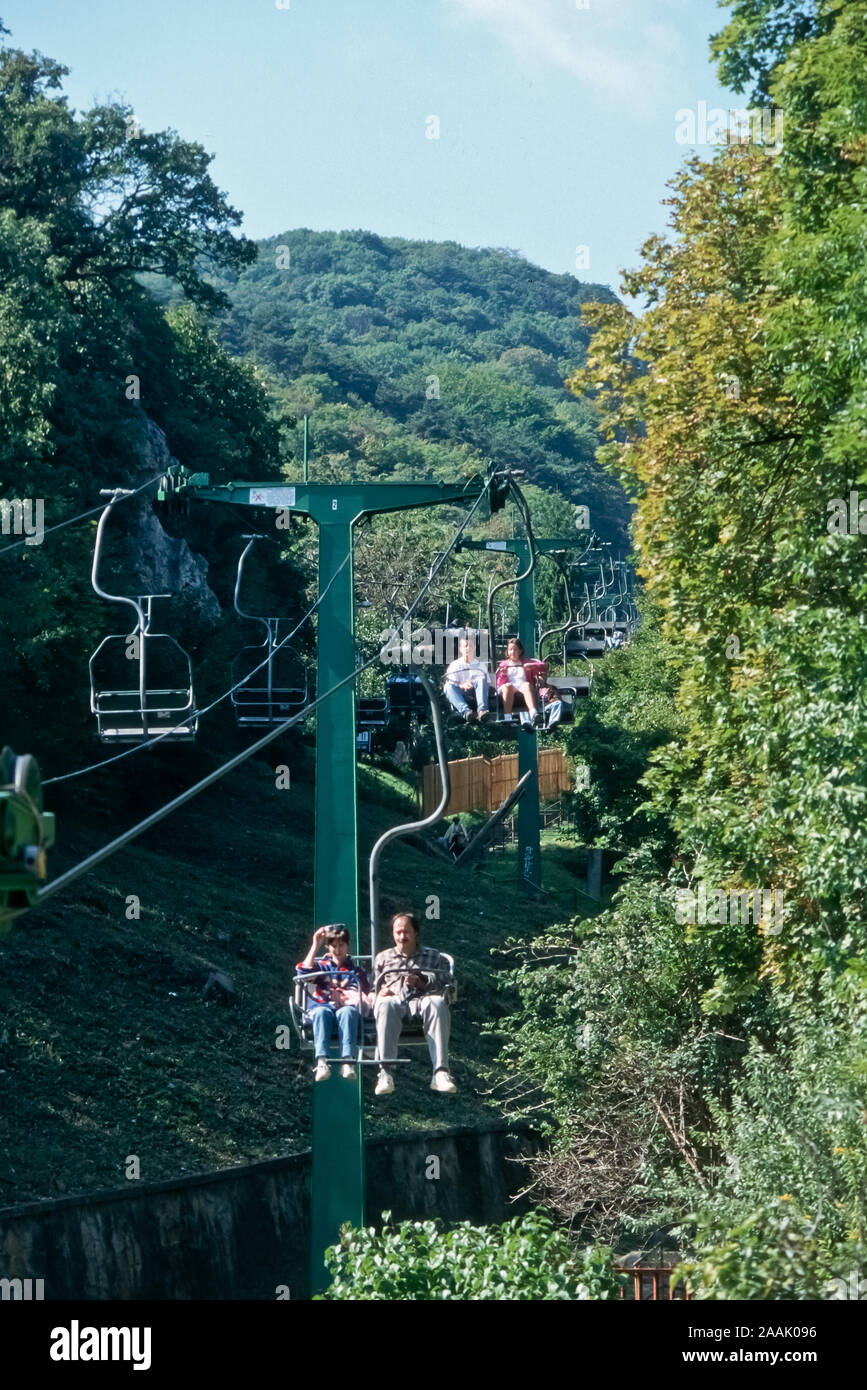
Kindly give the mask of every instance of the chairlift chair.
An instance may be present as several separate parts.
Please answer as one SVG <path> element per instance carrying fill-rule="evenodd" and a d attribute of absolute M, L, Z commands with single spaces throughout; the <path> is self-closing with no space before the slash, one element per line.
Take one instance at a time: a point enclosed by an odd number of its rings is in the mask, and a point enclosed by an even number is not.
<path fill-rule="evenodd" d="M 613 561 L 609 555 L 609 573 L 606 578 L 604 561 L 600 562 L 599 568 L 600 572 L 600 578 L 594 581 L 594 599 L 599 599 L 606 596 L 614 584 L 615 577 Z"/>
<path fill-rule="evenodd" d="M 356 727 L 356 753 L 372 754 L 378 735 L 390 727 L 391 719 L 389 701 L 388 697 L 356 697 L 355 709 Z"/>
<path fill-rule="evenodd" d="M 567 657 L 585 656 L 592 660 L 602 657 L 605 651 L 604 637 L 592 626 L 580 626 L 575 629 L 576 635 L 568 637 L 566 644 L 566 653 Z"/>
<path fill-rule="evenodd" d="M 235 610 L 240 617 L 259 624 L 265 629 L 262 643 L 244 647 L 233 663 L 231 700 L 237 725 L 266 728 L 281 724 L 305 707 L 308 701 L 309 684 L 307 667 L 298 654 L 280 635 L 280 624 L 286 620 L 275 617 L 265 617 L 246 612 L 240 605 L 240 591 L 245 562 L 256 541 L 268 538 L 257 534 L 243 537 L 248 543 L 239 558 L 233 601 Z"/>
<path fill-rule="evenodd" d="M 423 685 L 417 676 L 409 674 L 399 674 L 387 678 L 387 702 L 391 725 L 404 729 L 412 727 L 413 721 L 424 722 L 428 716 L 428 701 Z"/>
<path fill-rule="evenodd" d="M 570 697 L 572 701 L 589 696 L 593 678 L 593 666 L 588 661 L 587 674 L 576 675 L 548 676 L 548 685 L 560 692 L 561 696 Z M 565 719 L 560 722 L 572 722 Z"/>
<path fill-rule="evenodd" d="M 389 704 L 387 698 L 379 697 L 359 697 L 356 703 L 356 721 L 357 729 L 383 730 L 389 725 Z"/>
<path fill-rule="evenodd" d="M 192 666 L 188 654 L 170 634 L 151 632 L 153 602 L 172 595 L 158 594 L 130 597 L 110 594 L 100 586 L 99 574 L 106 524 L 115 504 L 130 493 L 124 489 L 103 490 L 101 495 L 111 496 L 97 527 L 91 579 L 95 593 L 103 599 L 132 607 L 137 621 L 129 633 L 105 637 L 89 660 L 91 711 L 96 715 L 98 736 L 103 743 L 138 743 L 158 734 L 167 742 L 190 742 L 195 738 L 198 724 L 193 687 Z"/>
<path fill-rule="evenodd" d="M 302 975 L 296 975 L 293 985 L 293 994 L 289 1002 L 291 1020 L 302 1053 L 312 1054 L 314 1050 L 313 1029 L 309 1011 L 313 1003 L 312 988 L 320 979 L 333 979 L 331 972 L 306 972 Z M 361 1020 L 358 1061 L 362 1064 L 379 1066 L 387 1061 L 390 1066 L 402 1059 L 378 1059 L 375 1017 L 371 1014 Z M 398 1046 L 418 1046 L 426 1043 L 421 1018 L 412 1018 L 403 1022 Z M 454 957 L 449 953 L 440 951 L 449 964 L 450 976 L 443 994 L 451 1007 L 457 1002 L 458 994 Z M 369 956 L 352 956 L 355 963 L 364 970 L 372 985 L 372 962 Z"/>
<path fill-rule="evenodd" d="M 628 616 L 626 616 L 629 599 L 628 578 L 627 565 L 622 561 L 617 561 L 616 566 L 618 585 L 617 592 L 612 597 L 610 607 L 612 615 L 612 631 L 628 632 L 629 628 Z"/>
<path fill-rule="evenodd" d="M 522 693 L 516 690 L 513 701 L 512 718 L 506 721 L 502 696 L 495 683 L 494 673 L 489 672 L 488 711 L 491 721 L 484 726 L 506 735 L 535 727 L 524 717 L 529 715 Z M 559 716 L 549 725 L 553 702 L 540 697 L 538 706 L 543 716 L 543 725 L 535 731 L 543 733 L 561 723 L 571 723 L 573 719 L 572 690 L 568 689 L 563 696 L 558 692 L 557 699 L 561 706 Z M 471 710 L 478 712 L 475 691 L 471 689 L 462 691 L 465 701 Z M 449 705 L 449 713 L 459 720 L 459 715 Z M 550 679 L 546 683 L 553 687 L 556 683 Z M 471 636 L 474 630 L 468 629 Z"/>
<path fill-rule="evenodd" d="M 610 604 L 597 618 L 594 624 L 590 625 L 592 629 L 606 636 L 613 632 L 616 626 L 616 607 L 612 604 Z"/>

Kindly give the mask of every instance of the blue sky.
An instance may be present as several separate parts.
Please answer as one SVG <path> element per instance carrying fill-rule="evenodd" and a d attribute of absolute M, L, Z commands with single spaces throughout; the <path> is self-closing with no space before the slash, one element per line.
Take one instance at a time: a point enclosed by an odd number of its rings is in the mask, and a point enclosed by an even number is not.
<path fill-rule="evenodd" d="M 743 104 L 720 88 L 708 59 L 708 36 L 726 21 L 715 0 L 588 0 L 504 0 L 288 0 L 213 0 L 0 0 L 0 13 L 17 47 L 40 50 L 72 68 L 65 91 L 78 109 L 109 96 L 126 99 L 145 129 L 174 128 L 215 155 L 212 176 L 244 215 L 247 235 L 270 236 L 300 225 L 318 229 L 364 228 L 387 235 L 511 247 L 551 270 L 618 287 L 618 268 L 635 264 L 642 239 L 665 226 L 665 183 L 689 151 L 675 141 L 677 110 Z"/>

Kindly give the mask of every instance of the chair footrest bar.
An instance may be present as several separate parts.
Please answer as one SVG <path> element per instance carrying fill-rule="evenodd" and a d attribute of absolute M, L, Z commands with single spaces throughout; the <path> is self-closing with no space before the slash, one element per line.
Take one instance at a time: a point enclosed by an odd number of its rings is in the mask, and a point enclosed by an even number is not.
<path fill-rule="evenodd" d="M 372 1066 L 388 1069 L 393 1066 L 398 1065 L 407 1065 L 411 1064 L 411 1058 L 403 1058 L 387 1059 L 383 1060 L 359 1058 L 353 1065 Z"/>

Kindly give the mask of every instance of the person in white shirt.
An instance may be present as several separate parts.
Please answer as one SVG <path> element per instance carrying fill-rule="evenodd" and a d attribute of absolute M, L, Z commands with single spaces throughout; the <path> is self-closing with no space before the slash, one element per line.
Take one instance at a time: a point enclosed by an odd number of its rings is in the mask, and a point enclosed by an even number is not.
<path fill-rule="evenodd" d="M 468 843 L 467 835 L 458 816 L 455 816 L 445 834 L 441 839 L 441 843 L 452 855 L 454 859 L 458 858 Z"/>
<path fill-rule="evenodd" d="M 490 687 L 490 675 L 484 664 L 475 657 L 475 644 L 473 638 L 461 638 L 458 645 L 459 657 L 448 666 L 445 677 L 444 692 L 451 706 L 467 721 L 472 720 L 473 712 L 466 699 L 464 692 L 474 691 L 478 721 L 484 720 L 488 714 L 488 698 Z"/>

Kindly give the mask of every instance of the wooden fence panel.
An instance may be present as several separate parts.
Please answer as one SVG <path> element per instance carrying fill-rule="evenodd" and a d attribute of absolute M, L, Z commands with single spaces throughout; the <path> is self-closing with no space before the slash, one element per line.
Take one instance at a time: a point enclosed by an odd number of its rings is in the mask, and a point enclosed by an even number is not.
<path fill-rule="evenodd" d="M 444 813 L 452 815 L 464 811 L 481 811 L 490 813 L 497 809 L 516 787 L 518 779 L 518 754 L 514 753 L 490 759 L 478 757 L 449 762 L 451 790 L 449 802 Z M 555 800 L 571 786 L 563 748 L 557 747 L 538 750 L 538 765 L 540 801 Z M 430 815 L 438 804 L 441 794 L 441 783 L 438 764 L 432 763 L 423 768 L 423 815 Z"/>
<path fill-rule="evenodd" d="M 461 811 L 487 811 L 490 799 L 490 763 L 484 756 L 449 762 L 450 797 L 445 814 L 455 814 Z M 441 782 L 438 764 L 429 764 L 424 767 L 423 800 L 423 813 L 426 817 L 435 809 L 441 796 Z"/>
<path fill-rule="evenodd" d="M 491 761 L 490 798 L 486 809 L 490 812 L 498 808 L 514 789 L 518 780 L 518 754 L 501 755 Z"/>

